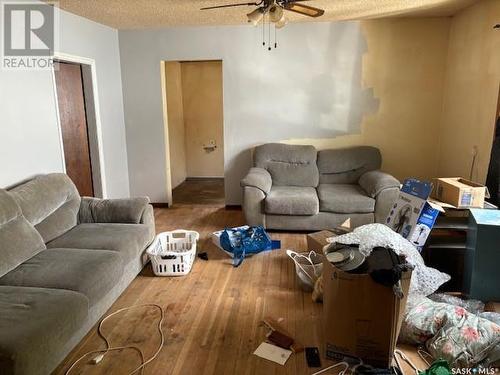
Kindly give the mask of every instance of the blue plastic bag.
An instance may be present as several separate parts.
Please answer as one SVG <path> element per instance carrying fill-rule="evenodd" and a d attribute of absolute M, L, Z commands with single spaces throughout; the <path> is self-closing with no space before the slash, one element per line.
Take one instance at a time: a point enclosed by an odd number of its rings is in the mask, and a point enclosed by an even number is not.
<path fill-rule="evenodd" d="M 225 251 L 233 254 L 233 266 L 238 267 L 243 261 L 246 255 L 253 254 L 268 250 L 278 249 L 281 247 L 280 241 L 273 241 L 261 225 L 254 227 L 250 227 L 247 229 L 234 229 L 228 228 L 223 231 L 220 238 L 220 244 Z"/>

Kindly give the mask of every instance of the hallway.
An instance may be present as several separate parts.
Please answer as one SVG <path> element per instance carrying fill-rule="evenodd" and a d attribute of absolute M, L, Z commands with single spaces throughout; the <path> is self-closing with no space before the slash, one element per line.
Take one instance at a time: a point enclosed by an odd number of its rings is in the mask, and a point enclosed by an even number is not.
<path fill-rule="evenodd" d="M 224 183 L 224 178 L 188 178 L 186 180 L 173 190 L 173 205 L 195 205 L 218 206 L 225 206 Z"/>

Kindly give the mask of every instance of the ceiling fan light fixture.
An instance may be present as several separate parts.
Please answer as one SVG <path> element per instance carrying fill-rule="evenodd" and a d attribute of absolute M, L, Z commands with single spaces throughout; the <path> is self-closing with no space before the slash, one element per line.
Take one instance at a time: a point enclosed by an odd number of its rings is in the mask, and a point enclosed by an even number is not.
<path fill-rule="evenodd" d="M 275 22 L 275 27 L 279 29 L 280 29 L 287 25 L 289 21 L 287 17 L 283 14 L 283 15 L 279 21 Z"/>
<path fill-rule="evenodd" d="M 269 15 L 270 21 L 275 23 L 280 21 L 283 17 L 284 15 L 283 8 L 280 6 L 275 4 L 271 6 L 270 6 L 268 11 Z"/>
<path fill-rule="evenodd" d="M 264 12 L 262 8 L 258 8 L 253 11 L 247 14 L 248 22 L 251 23 L 255 26 L 261 21 L 264 15 Z"/>

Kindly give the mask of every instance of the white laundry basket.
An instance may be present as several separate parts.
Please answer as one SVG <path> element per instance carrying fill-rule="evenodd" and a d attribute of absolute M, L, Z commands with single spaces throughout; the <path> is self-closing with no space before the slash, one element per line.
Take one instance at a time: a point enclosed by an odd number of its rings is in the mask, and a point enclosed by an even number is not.
<path fill-rule="evenodd" d="M 193 265 L 196 253 L 197 242 L 199 238 L 199 233 L 194 231 L 178 230 L 168 232 L 163 232 L 157 235 L 154 241 L 146 251 L 151 260 L 154 274 L 158 276 L 181 276 L 189 273 Z"/>

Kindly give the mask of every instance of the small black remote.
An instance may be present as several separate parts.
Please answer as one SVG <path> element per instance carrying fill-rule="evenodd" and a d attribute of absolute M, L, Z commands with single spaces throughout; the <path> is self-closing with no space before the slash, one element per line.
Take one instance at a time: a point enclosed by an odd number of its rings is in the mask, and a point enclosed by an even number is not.
<path fill-rule="evenodd" d="M 319 353 L 319 349 L 316 347 L 306 347 L 305 350 L 305 354 L 308 367 L 312 367 L 314 368 L 321 367 L 321 362 Z"/>

